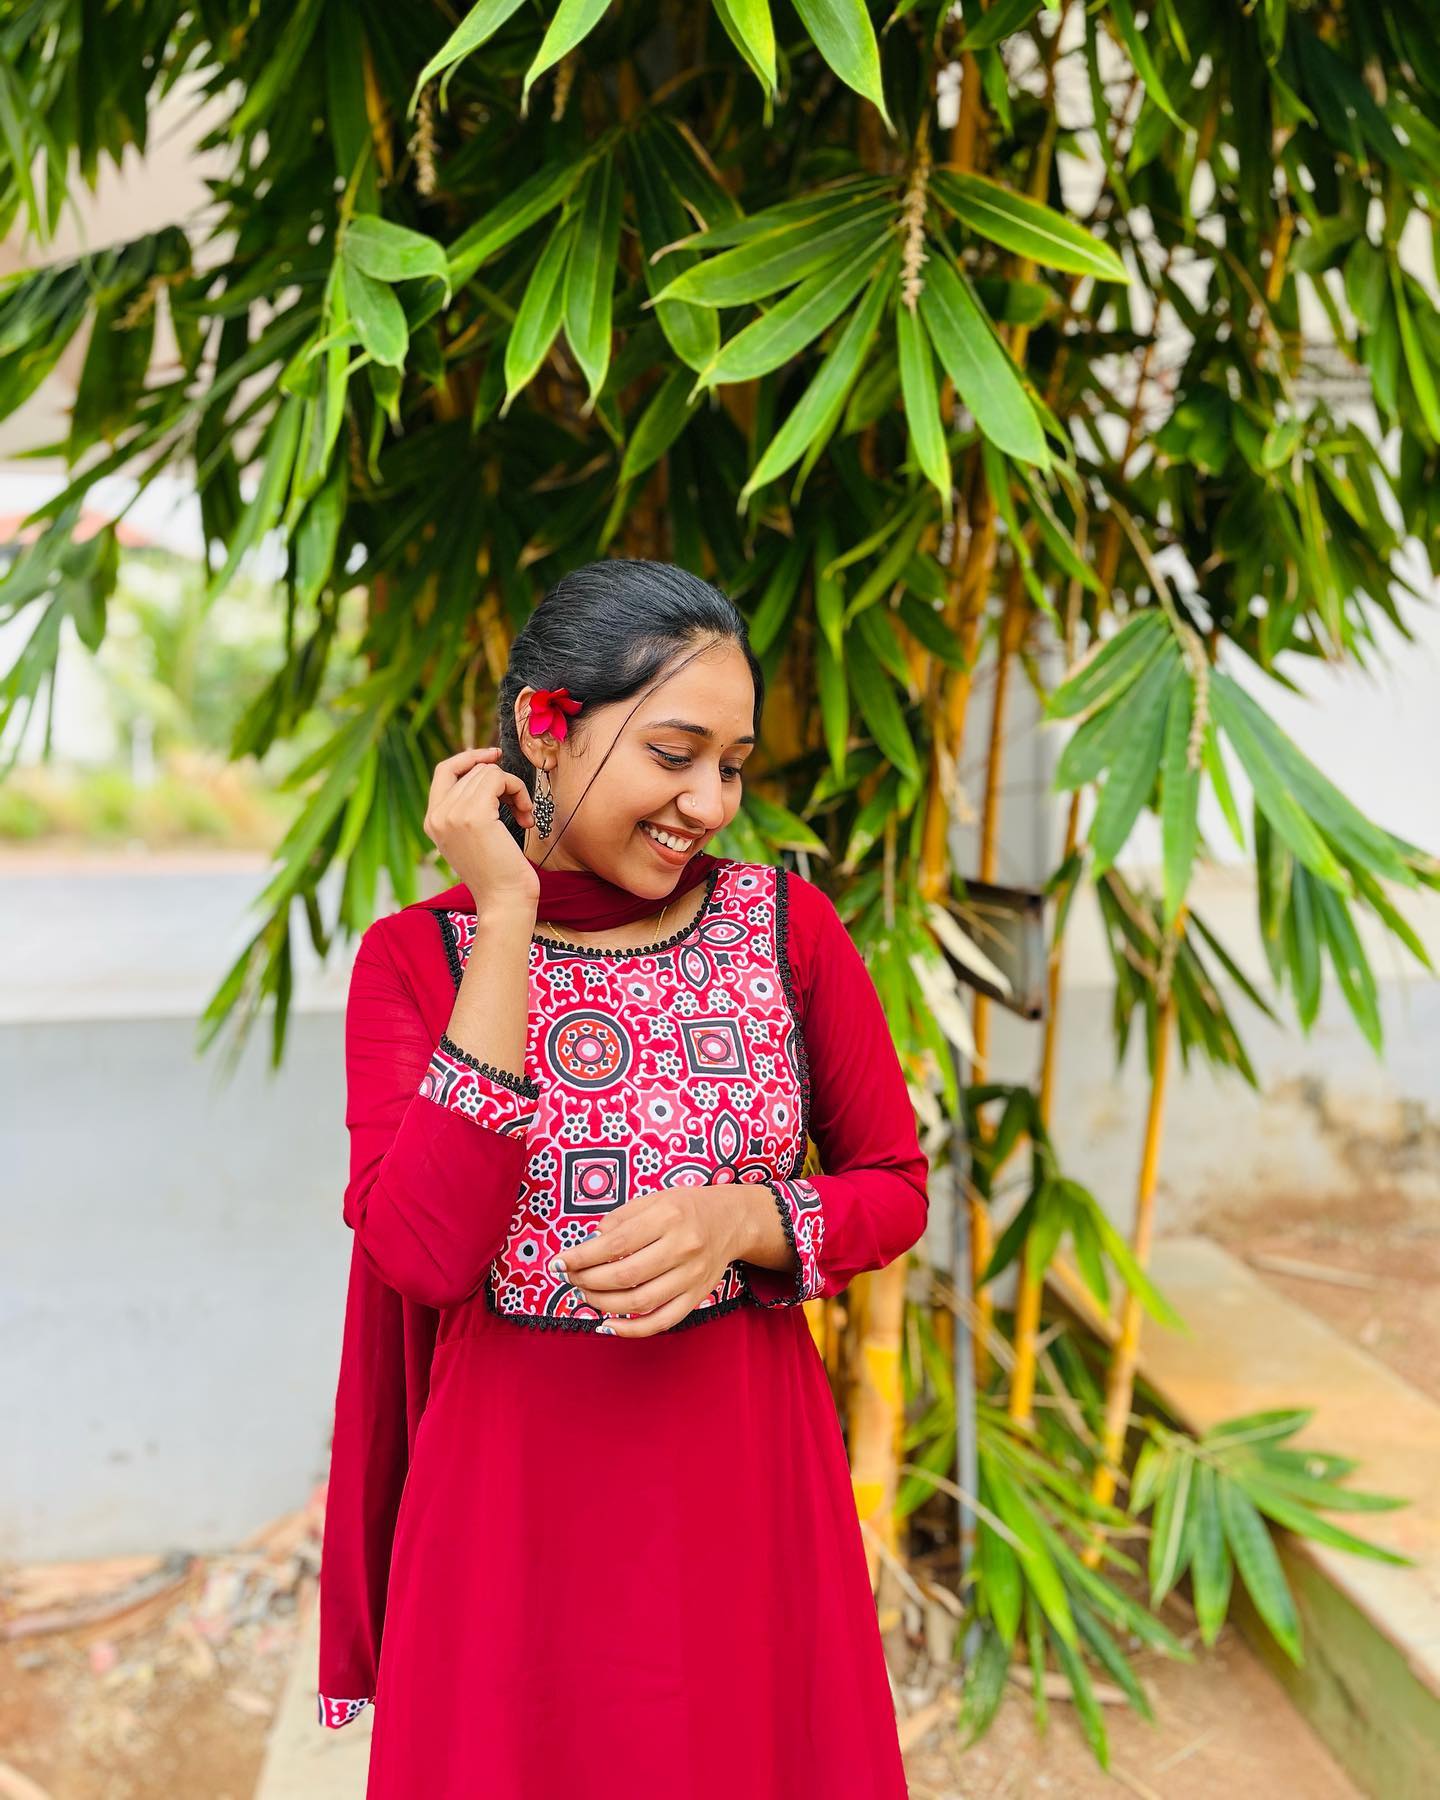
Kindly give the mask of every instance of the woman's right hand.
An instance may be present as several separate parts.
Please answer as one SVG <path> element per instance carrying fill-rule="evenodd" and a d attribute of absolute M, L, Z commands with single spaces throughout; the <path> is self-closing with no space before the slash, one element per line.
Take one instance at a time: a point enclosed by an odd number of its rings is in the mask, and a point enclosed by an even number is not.
<path fill-rule="evenodd" d="M 534 824 L 533 801 L 523 781 L 501 768 L 499 747 L 468 748 L 440 762 L 435 769 L 423 828 L 470 891 L 478 914 L 505 908 L 528 908 L 533 917 L 539 901 L 539 874 L 500 817 L 500 802 L 508 803 L 517 822 L 526 829 Z"/>

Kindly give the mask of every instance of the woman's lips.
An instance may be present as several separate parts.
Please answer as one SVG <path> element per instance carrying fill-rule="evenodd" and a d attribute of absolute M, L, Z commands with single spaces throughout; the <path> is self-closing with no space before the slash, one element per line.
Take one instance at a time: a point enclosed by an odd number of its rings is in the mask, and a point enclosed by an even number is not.
<path fill-rule="evenodd" d="M 688 844 L 684 850 L 674 850 L 660 843 L 641 825 L 637 825 L 637 832 L 662 860 L 671 866 L 679 866 L 687 862 L 693 853 L 693 844 Z"/>

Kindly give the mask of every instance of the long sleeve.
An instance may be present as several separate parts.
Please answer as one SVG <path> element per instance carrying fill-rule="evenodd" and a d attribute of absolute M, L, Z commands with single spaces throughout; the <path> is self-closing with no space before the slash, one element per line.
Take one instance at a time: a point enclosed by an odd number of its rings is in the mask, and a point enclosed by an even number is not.
<path fill-rule="evenodd" d="M 442 1034 L 437 1041 L 386 949 L 381 921 L 364 933 L 352 974 L 346 1017 L 347 1121 L 352 1149 L 344 1215 L 371 1267 L 398 1293 L 432 1308 L 458 1303 L 475 1292 L 504 1238 L 522 1180 L 526 1133 L 534 1118 L 539 1091 L 534 1082 L 479 1062 Z"/>
<path fill-rule="evenodd" d="M 797 1268 L 790 1273 L 744 1264 L 754 1296 L 768 1307 L 838 1294 L 858 1272 L 883 1267 L 916 1243 L 924 1233 L 928 1214 L 928 1160 L 918 1141 L 914 1111 L 884 1010 L 865 964 L 828 895 L 796 873 L 780 871 L 783 890 L 777 910 L 777 950 L 801 1021 L 810 1079 L 809 1133 L 818 1148 L 822 1174 L 769 1181 L 786 1235 L 797 1255 Z"/>
<path fill-rule="evenodd" d="M 408 1468 L 407 1409 L 404 1301 L 374 1273 L 356 1241 L 352 1246 L 325 1511 L 318 1599 L 319 1620 L 318 1697 L 320 1723 L 335 1728 L 351 1721 L 374 1696 L 395 1522 Z"/>

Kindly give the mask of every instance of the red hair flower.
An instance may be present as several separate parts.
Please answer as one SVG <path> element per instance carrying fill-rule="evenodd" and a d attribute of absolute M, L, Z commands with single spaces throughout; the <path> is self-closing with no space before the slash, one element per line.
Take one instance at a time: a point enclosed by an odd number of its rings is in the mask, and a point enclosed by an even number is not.
<path fill-rule="evenodd" d="M 573 715 L 581 709 L 582 702 L 569 696 L 568 688 L 562 686 L 552 690 L 536 690 L 533 694 L 529 712 L 528 729 L 532 736 L 540 736 L 551 732 L 557 741 L 563 741 L 567 735 L 568 725 L 567 715 Z"/>

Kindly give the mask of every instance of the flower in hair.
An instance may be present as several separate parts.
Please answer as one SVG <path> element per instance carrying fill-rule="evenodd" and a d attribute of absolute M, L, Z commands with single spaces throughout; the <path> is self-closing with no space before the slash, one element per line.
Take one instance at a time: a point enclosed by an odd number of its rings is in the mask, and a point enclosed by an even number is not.
<path fill-rule="evenodd" d="M 557 741 L 563 741 L 567 735 L 568 725 L 567 715 L 573 715 L 581 709 L 582 702 L 570 696 L 567 688 L 563 686 L 550 690 L 535 690 L 531 701 L 527 728 L 533 737 L 552 733 Z"/>

